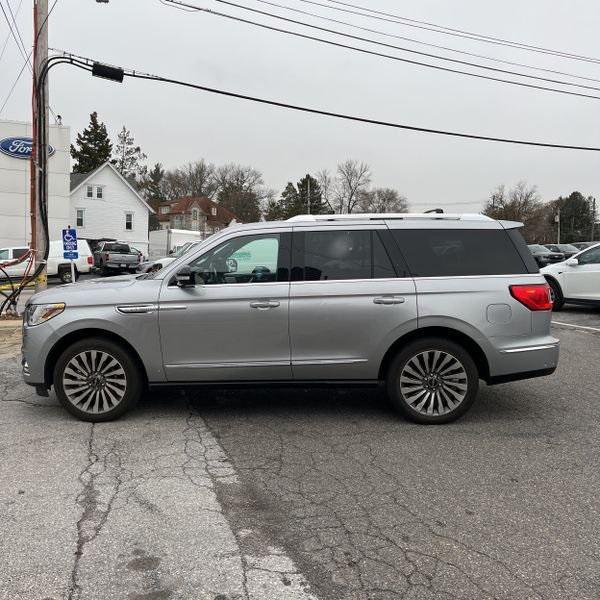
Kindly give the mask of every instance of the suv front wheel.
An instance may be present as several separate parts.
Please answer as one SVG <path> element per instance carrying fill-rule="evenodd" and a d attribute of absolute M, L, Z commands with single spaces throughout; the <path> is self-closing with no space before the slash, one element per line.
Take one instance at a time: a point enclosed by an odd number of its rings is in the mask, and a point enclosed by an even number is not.
<path fill-rule="evenodd" d="M 84 421 L 97 422 L 113 420 L 119 417 L 136 403 L 142 391 L 142 380 L 138 367 L 121 346 L 109 340 L 101 338 L 88 338 L 76 342 L 62 353 L 56 364 L 54 372 L 54 388 L 59 401 L 69 412 Z"/>
<path fill-rule="evenodd" d="M 428 338 L 410 343 L 394 359 L 388 372 L 387 383 L 388 394 L 394 407 L 406 417 L 415 422 L 423 424 L 441 424 L 453 421 L 465 413 L 472 405 L 477 395 L 479 380 L 477 367 L 469 353 L 460 345 L 452 341 L 441 338 Z"/>

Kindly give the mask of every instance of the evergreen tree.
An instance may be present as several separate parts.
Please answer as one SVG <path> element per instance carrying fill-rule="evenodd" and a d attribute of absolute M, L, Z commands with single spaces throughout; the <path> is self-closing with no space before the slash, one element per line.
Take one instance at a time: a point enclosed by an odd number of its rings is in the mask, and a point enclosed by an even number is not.
<path fill-rule="evenodd" d="M 166 198 L 164 191 L 164 181 L 165 172 L 161 163 L 156 163 L 152 169 L 146 174 L 141 184 L 142 192 L 146 200 L 156 213 L 149 216 L 149 230 L 157 230 L 159 227 L 158 217 L 160 205 Z"/>
<path fill-rule="evenodd" d="M 324 200 L 319 182 L 308 173 L 297 183 L 298 203 L 298 211 L 294 214 L 330 214 L 330 208 Z M 289 216 L 295 216 L 290 214 Z"/>
<path fill-rule="evenodd" d="M 106 127 L 104 123 L 98 121 L 98 117 L 97 112 L 93 111 L 90 115 L 90 122 L 88 127 L 83 130 L 83 132 L 77 134 L 76 142 L 77 148 L 72 144 L 70 148 L 71 157 L 76 161 L 73 167 L 73 173 L 87 173 L 92 171 L 111 159 L 112 149 L 113 147 L 108 136 Z"/>
<path fill-rule="evenodd" d="M 147 157 L 141 150 L 140 146 L 136 146 L 131 132 L 124 126 L 120 132 L 119 132 L 115 149 L 115 157 L 112 161 L 112 163 L 123 177 L 136 179 L 143 173 L 144 169 L 143 163 Z"/>

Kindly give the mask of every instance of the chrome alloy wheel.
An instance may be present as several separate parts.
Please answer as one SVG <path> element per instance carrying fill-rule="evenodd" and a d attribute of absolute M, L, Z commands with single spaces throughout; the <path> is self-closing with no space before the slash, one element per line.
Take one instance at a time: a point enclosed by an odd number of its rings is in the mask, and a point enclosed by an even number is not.
<path fill-rule="evenodd" d="M 407 404 L 414 410 L 423 415 L 445 415 L 459 406 L 466 397 L 468 390 L 468 380 L 466 371 L 462 363 L 454 356 L 446 352 L 435 350 L 429 350 L 413 356 L 405 365 L 401 372 L 399 384 L 401 393 Z"/>
<path fill-rule="evenodd" d="M 113 356 L 105 351 L 97 350 L 87 350 L 76 355 L 68 361 L 63 373 L 62 384 L 65 395 L 70 402 L 81 411 L 96 414 L 105 413 L 113 409 L 122 401 L 127 389 L 127 377 L 122 364 Z"/>

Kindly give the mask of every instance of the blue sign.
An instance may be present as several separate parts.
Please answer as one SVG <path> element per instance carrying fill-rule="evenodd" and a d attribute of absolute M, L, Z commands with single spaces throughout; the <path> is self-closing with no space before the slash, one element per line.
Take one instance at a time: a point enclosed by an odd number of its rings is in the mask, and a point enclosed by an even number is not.
<path fill-rule="evenodd" d="M 11 157 L 21 159 L 29 159 L 32 153 L 33 141 L 31 137 L 8 137 L 0 140 L 0 152 Z M 49 145 L 48 148 L 49 156 L 52 156 L 55 152 L 55 148 Z"/>
<path fill-rule="evenodd" d="M 77 248 L 77 234 L 76 229 L 71 228 L 62 230 L 63 252 L 65 259 L 74 259 L 78 258 Z"/>
<path fill-rule="evenodd" d="M 63 252 L 63 254 L 64 260 L 74 260 L 78 259 L 78 252 L 76 251 L 72 252 L 68 251 Z"/>

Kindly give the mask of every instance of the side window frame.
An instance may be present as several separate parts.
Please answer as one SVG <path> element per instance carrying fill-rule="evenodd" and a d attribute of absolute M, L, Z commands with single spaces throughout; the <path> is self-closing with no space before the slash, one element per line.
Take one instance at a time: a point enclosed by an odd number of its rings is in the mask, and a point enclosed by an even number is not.
<path fill-rule="evenodd" d="M 592 253 L 596 253 L 600 252 L 600 246 L 596 247 L 593 247 L 583 252 L 578 258 L 579 264 L 584 265 L 591 265 L 600 264 L 600 260 L 599 260 L 595 262 L 581 262 L 581 258 L 583 258 L 587 255 Z"/>
<path fill-rule="evenodd" d="M 395 274 L 393 278 L 405 278 L 410 277 L 406 264 L 399 252 L 391 235 L 387 228 L 372 228 L 366 227 L 360 228 L 344 229 L 339 227 L 325 229 L 295 229 L 293 233 L 292 250 L 291 282 L 298 282 L 309 281 L 315 283 L 315 281 L 305 279 L 305 255 L 306 233 L 310 232 L 361 231 L 366 231 L 370 233 L 370 245 L 371 275 L 370 280 L 382 280 L 390 278 L 374 277 L 374 263 L 375 239 L 378 238 L 381 243 Z M 352 279 L 329 279 L 320 281 L 335 282 L 352 281 Z"/>

